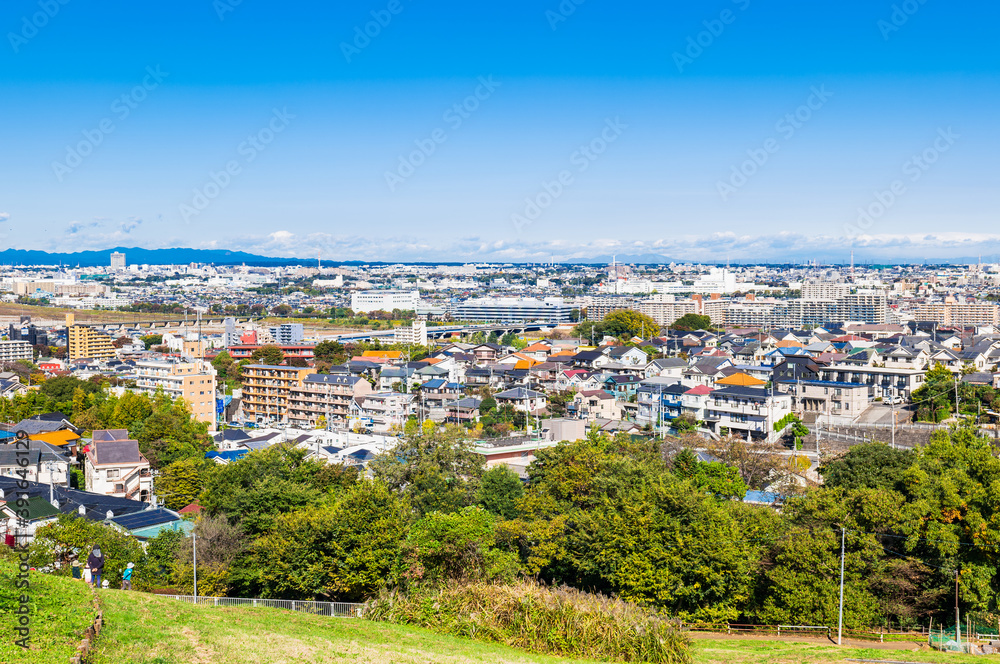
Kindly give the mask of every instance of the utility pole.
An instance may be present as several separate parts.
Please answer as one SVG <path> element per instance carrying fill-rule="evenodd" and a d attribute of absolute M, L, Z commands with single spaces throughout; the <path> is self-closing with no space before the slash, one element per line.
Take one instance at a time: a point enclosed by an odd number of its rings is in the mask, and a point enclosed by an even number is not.
<path fill-rule="evenodd" d="M 198 595 L 197 588 L 197 556 L 196 541 L 197 537 L 196 533 L 192 532 L 193 561 L 193 567 L 194 579 L 193 588 L 194 604 L 197 604 L 197 599 Z"/>
<path fill-rule="evenodd" d="M 959 613 L 959 570 L 956 568 L 955 575 L 955 604 L 956 626 L 956 642 L 960 644 L 961 642 L 961 637 Z"/>
<path fill-rule="evenodd" d="M 841 558 L 840 581 L 839 609 L 838 630 L 838 645 L 842 645 L 843 610 L 844 596 L 844 580 L 845 558 L 845 548 L 846 528 L 842 526 Z"/>
<path fill-rule="evenodd" d="M 891 410 L 891 448 L 895 450 L 895 430 L 896 418 L 894 404 L 895 406 L 895 397 L 891 397 L 891 404 L 890 402 Z"/>

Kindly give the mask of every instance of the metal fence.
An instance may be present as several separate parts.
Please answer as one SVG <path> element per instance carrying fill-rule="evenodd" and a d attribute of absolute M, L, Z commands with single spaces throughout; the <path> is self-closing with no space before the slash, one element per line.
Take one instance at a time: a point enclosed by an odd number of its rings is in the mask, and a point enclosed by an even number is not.
<path fill-rule="evenodd" d="M 213 597 L 178 595 L 168 595 L 161 596 L 203 606 L 244 607 L 256 607 L 275 608 L 331 617 L 362 617 L 364 604 L 355 603 L 331 602 L 322 602 L 302 600 L 283 600 L 252 598 Z"/>
<path fill-rule="evenodd" d="M 769 625 L 726 623 L 690 623 L 684 622 L 680 624 L 682 630 L 696 632 L 705 632 L 754 636 L 786 635 L 807 636 L 824 638 L 835 641 L 838 629 L 834 626 L 786 625 Z M 854 629 L 844 628 L 842 635 L 846 638 L 884 642 L 902 640 L 926 640 L 929 636 L 926 628 L 915 631 L 884 628 Z"/>

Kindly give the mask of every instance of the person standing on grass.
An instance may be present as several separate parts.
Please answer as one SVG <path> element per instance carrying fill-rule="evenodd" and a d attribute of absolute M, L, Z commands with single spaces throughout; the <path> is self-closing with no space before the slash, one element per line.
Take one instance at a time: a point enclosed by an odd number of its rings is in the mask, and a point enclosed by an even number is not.
<path fill-rule="evenodd" d="M 126 568 L 122 574 L 122 581 L 121 590 L 132 590 L 132 576 L 134 565 L 135 563 L 129 562 Z"/>
<path fill-rule="evenodd" d="M 81 573 L 80 564 L 78 560 L 74 560 L 72 563 L 72 578 L 76 580 L 81 580 Z"/>
<path fill-rule="evenodd" d="M 99 546 L 95 545 L 87 561 L 87 567 L 91 570 L 92 584 L 95 587 L 100 587 L 101 583 L 101 578 L 105 562 L 105 558 L 100 550 Z"/>

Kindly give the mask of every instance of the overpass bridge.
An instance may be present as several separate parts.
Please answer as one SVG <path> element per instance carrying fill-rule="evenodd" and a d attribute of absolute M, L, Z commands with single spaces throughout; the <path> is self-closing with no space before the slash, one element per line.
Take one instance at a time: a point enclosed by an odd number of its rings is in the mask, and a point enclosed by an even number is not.
<path fill-rule="evenodd" d="M 427 327 L 427 339 L 439 340 L 459 334 L 473 334 L 477 332 L 482 332 L 488 335 L 494 332 L 501 336 L 508 333 L 519 334 L 534 331 L 547 331 L 554 327 L 555 323 L 538 322 L 530 323 L 485 324 L 481 325 L 455 325 Z M 357 332 L 334 335 L 327 339 L 343 343 L 378 340 L 387 341 L 393 340 L 395 336 L 395 330 L 386 331 Z"/>
<path fill-rule="evenodd" d="M 127 321 L 107 321 L 103 322 L 87 321 L 78 321 L 79 325 L 84 325 L 109 332 L 130 329 L 149 329 L 188 328 L 195 330 L 199 324 L 214 326 L 224 325 L 226 318 L 233 318 L 237 324 L 246 324 L 253 321 L 253 317 L 245 316 L 225 316 L 221 317 L 211 317 L 179 319 L 154 319 Z"/>

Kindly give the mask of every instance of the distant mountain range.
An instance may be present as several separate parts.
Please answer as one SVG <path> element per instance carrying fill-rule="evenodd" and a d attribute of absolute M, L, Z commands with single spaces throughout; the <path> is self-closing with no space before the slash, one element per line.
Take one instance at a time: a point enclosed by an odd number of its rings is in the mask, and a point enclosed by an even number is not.
<path fill-rule="evenodd" d="M 112 252 L 125 252 L 127 264 L 176 265 L 199 263 L 222 265 L 235 265 L 244 264 L 258 266 L 316 265 L 316 259 L 303 259 L 262 256 L 239 251 L 184 248 L 152 249 L 118 247 L 100 251 L 85 251 L 70 253 L 51 253 L 43 251 L 10 249 L 0 252 L 0 263 L 7 265 L 56 265 L 60 264 L 72 267 L 110 266 L 110 256 Z M 326 265 L 341 264 L 330 261 L 324 261 Z"/>

